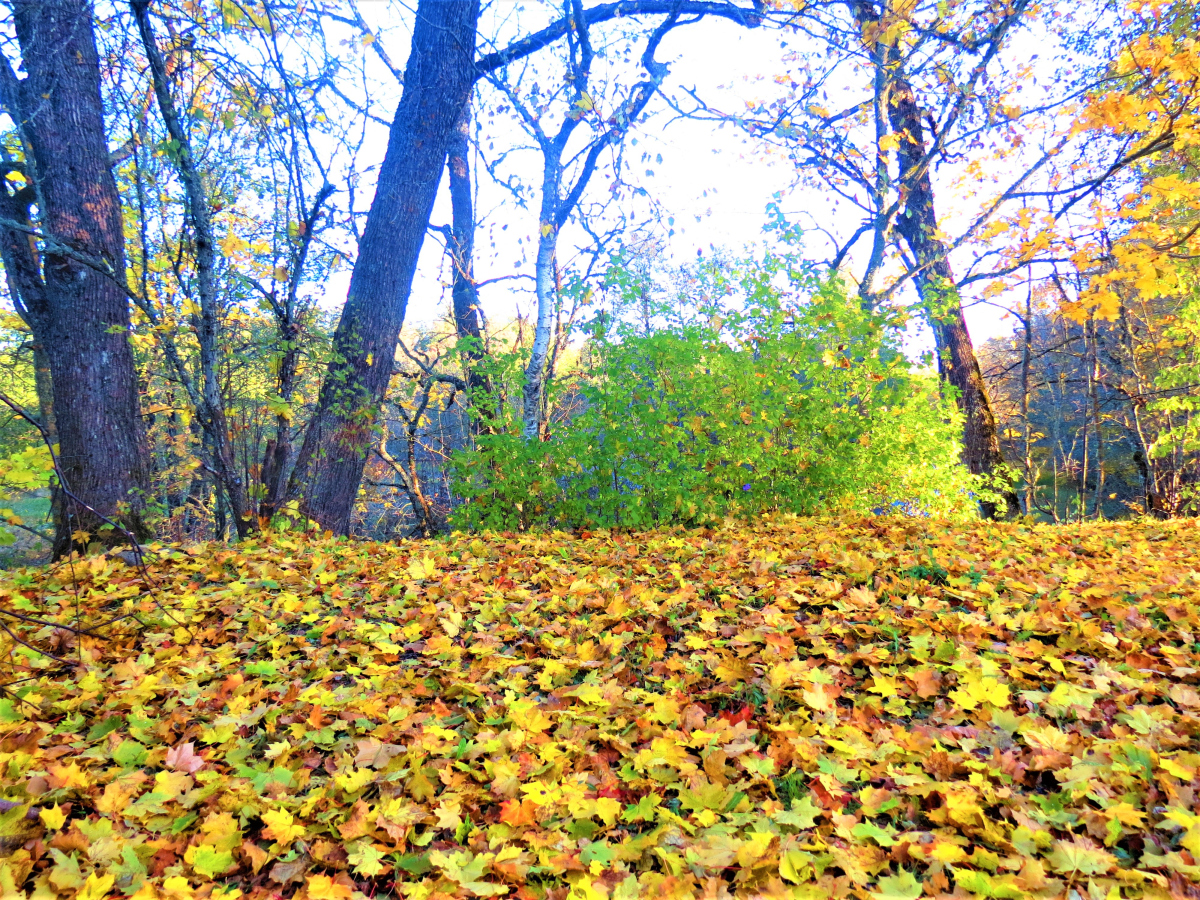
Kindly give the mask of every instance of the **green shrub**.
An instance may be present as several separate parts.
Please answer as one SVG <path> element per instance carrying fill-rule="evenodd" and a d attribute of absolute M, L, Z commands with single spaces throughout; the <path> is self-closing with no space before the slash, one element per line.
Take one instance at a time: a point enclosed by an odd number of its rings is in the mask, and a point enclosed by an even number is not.
<path fill-rule="evenodd" d="M 900 349 L 901 322 L 891 313 L 866 312 L 838 279 L 819 280 L 783 257 L 759 263 L 706 269 L 693 289 L 702 299 L 657 305 L 649 328 L 643 296 L 636 298 L 642 325 L 633 325 L 620 304 L 606 327 L 595 326 L 585 357 L 592 362 L 577 386 L 585 401 L 582 412 L 554 428 L 550 442 L 529 444 L 511 432 L 479 437 L 475 450 L 462 452 L 454 459 L 455 491 L 464 501 L 455 514 L 456 526 L 504 530 L 537 527 L 645 527 L 671 523 L 699 523 L 776 511 L 804 514 L 892 510 L 943 516 L 968 516 L 974 483 L 959 462 L 960 420 L 952 402 L 943 401 L 934 375 L 916 370 Z"/>

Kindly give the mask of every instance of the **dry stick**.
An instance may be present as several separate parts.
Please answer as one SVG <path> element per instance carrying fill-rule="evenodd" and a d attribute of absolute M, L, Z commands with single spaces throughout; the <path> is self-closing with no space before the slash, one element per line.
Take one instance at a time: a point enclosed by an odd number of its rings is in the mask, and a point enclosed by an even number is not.
<path fill-rule="evenodd" d="M 94 630 L 86 628 L 78 628 L 47 620 L 20 614 L 7 609 L 0 608 L 0 613 L 28 623 L 61 629 L 77 634 L 81 634 L 96 637 L 101 637 Z M 127 616 L 123 616 L 119 618 L 124 618 Z"/>

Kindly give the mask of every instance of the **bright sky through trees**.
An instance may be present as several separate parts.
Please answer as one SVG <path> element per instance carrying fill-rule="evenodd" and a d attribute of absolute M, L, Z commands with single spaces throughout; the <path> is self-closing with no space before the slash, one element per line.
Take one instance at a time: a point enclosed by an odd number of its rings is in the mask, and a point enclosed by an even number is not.
<path fill-rule="evenodd" d="M 653 232 L 665 256 L 680 264 L 714 248 L 737 252 L 765 241 L 769 203 L 806 232 L 805 244 L 814 258 L 831 258 L 834 249 L 830 234 L 843 241 L 859 225 L 859 215 L 827 192 L 797 182 L 797 168 L 779 149 L 746 134 L 735 125 L 689 119 L 659 99 L 650 106 L 651 120 L 631 133 L 637 145 L 626 149 L 625 179 L 652 195 L 658 221 Z M 722 19 L 708 19 L 676 30 L 666 38 L 660 57 L 672 66 L 663 92 L 686 102 L 691 91 L 716 110 L 734 116 L 781 92 L 773 78 L 795 63 L 794 52 L 819 50 L 819 43 L 806 34 L 765 28 L 744 29 Z M 496 243 L 477 250 L 476 277 L 481 281 L 512 275 L 514 263 L 532 244 L 536 231 L 536 205 L 514 206 L 511 195 L 491 181 L 479 165 L 479 227 Z M 433 235 L 424 249 L 410 308 L 410 320 L 431 323 L 445 314 L 449 271 L 438 263 L 445 245 Z M 401 65 L 411 33 L 411 12 L 392 0 L 366 0 L 358 5 L 393 65 Z M 500 322 L 533 304 L 532 281 L 519 279 L 500 282 L 479 292 L 487 316 Z M 346 53 L 363 53 L 374 79 L 372 100 L 379 115 L 387 119 L 400 92 L 396 82 L 381 61 L 347 35 Z M 967 318 L 977 343 L 1012 331 L 1012 321 L 1002 308 L 967 298 Z M 1046 41 L 1022 31 L 1006 51 L 1006 58 L 1030 62 L 1032 77 L 1052 78 L 1056 62 L 1048 55 Z M 488 7 L 497 46 L 529 18 L 529 8 L 545 17 L 536 4 L 499 0 Z M 502 115 L 475 127 L 495 149 L 528 145 L 528 138 L 510 117 Z M 940 213 L 947 221 L 966 220 L 977 211 L 971 198 L 946 189 Z M 385 127 L 372 123 L 362 162 L 377 166 L 387 140 Z M 333 309 L 342 304 L 350 273 L 343 269 L 328 282 L 325 302 Z M 998 184 L 1012 179 L 1025 159 L 993 163 L 987 174 Z M 919 321 L 914 321 L 913 353 L 929 349 L 933 343 Z M 433 218 L 434 223 L 450 221 L 449 200 L 443 183 Z M 936 171 L 935 180 L 949 188 L 962 174 L 958 166 L 945 166 Z M 525 154 L 518 168 L 528 182 L 536 181 L 537 155 Z M 857 259 L 867 248 L 859 245 L 850 258 Z M 1037 93 L 1036 85 L 1030 83 L 1026 98 Z"/>

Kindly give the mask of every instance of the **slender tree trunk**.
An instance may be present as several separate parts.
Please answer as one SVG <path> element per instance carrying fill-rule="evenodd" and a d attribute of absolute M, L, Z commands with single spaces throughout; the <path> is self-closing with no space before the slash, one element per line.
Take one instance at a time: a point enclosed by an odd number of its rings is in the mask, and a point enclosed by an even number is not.
<path fill-rule="evenodd" d="M 900 183 L 905 194 L 905 209 L 896 219 L 896 227 L 913 253 L 918 269 L 915 281 L 937 342 L 942 379 L 956 389 L 958 404 L 964 416 L 963 460 L 972 474 L 1004 477 L 1000 485 L 1003 504 L 981 503 L 985 518 L 1012 518 L 1021 513 L 1016 491 L 1003 474 L 1005 470 L 995 418 L 967 326 L 945 243 L 938 236 L 938 226 L 920 111 L 911 87 L 899 71 L 895 71 L 889 97 L 888 110 L 893 132 L 899 136 Z"/>
<path fill-rule="evenodd" d="M 466 104 L 452 134 L 447 156 L 447 171 L 453 218 L 451 234 L 451 249 L 454 268 L 452 291 L 452 304 L 457 336 L 479 342 L 482 337 L 481 320 L 473 270 L 473 254 L 475 226 L 469 155 L 470 104 Z M 471 358 L 479 358 L 477 349 Z"/>
<path fill-rule="evenodd" d="M 1021 411 L 1023 426 L 1023 453 L 1022 457 L 1024 472 L 1024 506 L 1026 515 L 1032 516 L 1035 506 L 1035 498 L 1034 471 L 1032 455 L 1032 428 L 1030 420 L 1030 385 L 1033 338 L 1033 327 L 1032 280 L 1030 280 L 1023 322 L 1023 337 L 1021 379 Z"/>
<path fill-rule="evenodd" d="M 530 359 L 525 370 L 522 415 L 524 437 L 530 441 L 540 439 L 544 424 L 542 414 L 546 367 L 551 341 L 551 325 L 555 297 L 554 268 L 557 240 L 557 228 L 554 223 L 554 208 L 557 204 L 557 180 L 553 181 L 554 193 L 550 194 L 551 169 L 558 170 L 557 159 L 552 165 L 547 161 L 547 174 L 544 180 L 543 206 L 535 267 L 535 287 L 537 302 L 536 321 Z M 547 200 L 551 202 L 549 218 L 547 216 Z"/>
<path fill-rule="evenodd" d="M 303 233 L 293 258 L 286 296 L 281 304 L 276 305 L 277 326 L 283 349 L 279 362 L 277 389 L 280 399 L 289 406 L 289 411 L 277 414 L 274 436 L 267 441 L 260 476 L 263 494 L 259 509 L 260 522 L 267 527 L 282 505 L 287 488 L 287 467 L 292 455 L 293 446 L 291 438 L 293 425 L 290 407 L 297 385 L 300 357 L 299 289 L 303 273 L 324 205 L 334 191 L 333 185 L 325 184 L 317 194 L 303 224 Z"/>
<path fill-rule="evenodd" d="M 131 0 L 142 43 L 148 59 L 153 87 L 164 123 L 175 145 L 174 160 L 186 192 L 188 214 L 192 225 L 196 259 L 196 281 L 200 302 L 199 326 L 197 335 L 201 375 L 201 407 L 198 411 L 203 426 L 210 434 L 216 472 L 226 491 L 237 535 L 243 537 L 256 530 L 257 526 L 246 480 L 238 470 L 228 424 L 219 372 L 220 307 L 216 281 L 216 246 L 207 193 L 187 135 L 184 130 L 168 86 L 168 73 L 154 36 L 149 17 L 149 0 Z"/>
<path fill-rule="evenodd" d="M 1020 514 L 1020 500 L 1007 476 L 993 412 L 967 327 L 946 246 L 939 236 L 924 124 L 914 91 L 907 78 L 900 49 L 879 31 L 885 17 L 871 0 L 847 0 L 865 44 L 883 61 L 875 64 L 876 92 L 886 90 L 886 113 L 891 132 L 899 138 L 897 186 L 904 204 L 894 225 L 912 251 L 917 267 L 915 282 L 935 338 L 942 381 L 956 389 L 956 400 L 964 416 L 963 461 L 975 475 L 1002 476 L 992 487 L 1001 489 L 1003 507 L 988 501 L 980 504 L 985 518 L 1011 518 Z M 882 70 L 888 76 L 883 87 L 878 76 Z"/>
<path fill-rule="evenodd" d="M 1088 432 L 1089 416 L 1089 407 L 1086 401 L 1083 405 L 1083 419 L 1082 428 L 1077 431 L 1076 441 L 1081 433 L 1082 437 L 1082 460 L 1079 473 L 1077 489 L 1077 521 L 1082 522 L 1086 515 L 1086 505 L 1087 479 L 1090 468 L 1090 437 Z M 1090 371 L 1087 367 L 1086 352 L 1082 361 L 1085 374 L 1085 381 L 1090 382 Z"/>
<path fill-rule="evenodd" d="M 474 208 L 469 160 L 470 104 L 466 104 L 456 125 L 448 151 L 447 170 L 452 210 L 451 257 L 454 268 L 452 288 L 452 305 L 457 339 L 465 345 L 462 360 L 470 395 L 470 403 L 475 407 L 476 415 L 471 417 L 471 430 L 477 434 L 488 430 L 495 413 L 490 382 L 478 369 L 484 356 L 483 321 L 473 269 L 473 254 L 475 231 Z"/>
<path fill-rule="evenodd" d="M 1138 444 L 1133 457 L 1143 479 L 1144 514 L 1161 517 L 1163 504 L 1153 460 L 1150 455 L 1150 443 L 1147 437 L 1141 413 L 1145 400 L 1148 385 L 1144 377 L 1126 305 L 1123 298 L 1120 303 L 1118 320 L 1131 371 L 1134 377 L 1134 395 L 1130 401 L 1133 429 Z"/>
<path fill-rule="evenodd" d="M 569 113 L 553 138 L 535 128 L 543 157 L 543 177 L 535 276 L 537 315 L 530 360 L 526 367 L 523 391 L 523 434 L 527 441 L 545 438 L 548 407 L 545 392 L 553 337 L 551 324 L 556 320 L 559 291 L 556 251 L 559 232 L 569 219 L 594 173 L 603 150 L 623 139 L 627 130 L 639 117 L 667 74 L 668 67 L 654 58 L 662 38 L 678 24 L 681 2 L 649 37 L 640 62 L 649 76 L 634 86 L 619 110 L 611 117 L 609 127 L 593 139 L 574 182 L 563 196 L 563 157 L 573 132 L 583 117 Z M 588 17 L 580 0 L 569 0 L 573 29 L 570 78 L 574 88 L 573 106 L 591 102 L 587 92 L 593 55 L 587 28 Z M 509 92 L 515 106 L 518 100 Z"/>
<path fill-rule="evenodd" d="M 1093 501 L 1093 518 L 1099 518 L 1102 511 L 1103 493 L 1105 485 L 1105 471 L 1102 421 L 1099 398 L 1098 384 L 1101 374 L 1099 355 L 1099 340 L 1094 319 L 1088 322 L 1090 333 L 1089 389 L 1094 434 L 1096 442 L 1096 485 Z"/>
<path fill-rule="evenodd" d="M 5 231 L 5 264 L 17 266 L 18 292 L 32 315 L 35 340 L 42 345 L 53 385 L 53 416 L 57 429 L 61 473 L 66 490 L 56 524 L 55 557 L 66 554 L 74 546 L 73 531 L 88 532 L 89 540 L 115 546 L 126 538 L 103 521 L 106 516 L 142 539 L 150 534 L 142 519 L 148 482 L 144 431 L 140 415 L 136 374 L 129 339 L 130 317 L 124 282 L 124 241 L 119 197 L 109 165 L 92 6 L 88 0 L 14 0 L 12 17 L 27 77 L 19 80 L 7 60 L 0 64 L 0 83 L 5 107 L 15 121 L 26 152 L 26 173 L 37 204 L 41 229 L 48 237 L 41 257 L 26 235 Z"/>
<path fill-rule="evenodd" d="M 479 0 L 419 0 L 403 93 L 390 132 L 389 141 L 351 279 L 348 298 L 334 337 L 333 354 L 320 391 L 318 403 L 290 480 L 289 493 L 300 498 L 303 513 L 334 533 L 348 534 L 353 507 L 374 436 L 380 405 L 387 389 L 418 258 L 451 139 L 475 79 L 474 57 Z"/>

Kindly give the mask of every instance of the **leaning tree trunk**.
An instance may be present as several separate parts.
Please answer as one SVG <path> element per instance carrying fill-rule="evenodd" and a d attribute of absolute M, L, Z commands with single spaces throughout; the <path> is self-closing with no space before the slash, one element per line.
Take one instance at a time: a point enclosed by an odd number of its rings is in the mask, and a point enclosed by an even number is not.
<path fill-rule="evenodd" d="M 38 223 L 46 238 L 39 249 L 15 229 L 6 230 L 4 262 L 15 271 L 18 291 L 31 315 L 36 340 L 43 347 L 51 376 L 60 472 L 65 492 L 56 522 L 55 556 L 66 554 L 77 542 L 72 535 L 86 531 L 89 540 L 112 545 L 127 538 L 104 520 L 109 519 L 141 538 L 149 535 L 142 518 L 148 481 L 135 367 L 129 340 L 130 319 L 127 296 L 123 287 L 125 265 L 121 210 L 106 143 L 92 5 L 88 0 L 14 0 L 13 21 L 27 77 L 19 80 L 6 60 L 0 67 L 4 104 L 16 123 L 26 151 L 26 170 L 38 208 Z"/>
<path fill-rule="evenodd" d="M 1020 514 L 1019 498 L 1006 473 L 995 419 L 967 326 L 945 243 L 939 237 L 922 120 L 915 94 L 896 64 L 888 101 L 888 113 L 893 132 L 899 136 L 899 181 L 905 194 L 905 209 L 897 218 L 896 227 L 912 251 L 917 265 L 916 284 L 936 340 L 939 353 L 939 371 L 944 381 L 957 389 L 957 402 L 964 417 L 963 460 L 972 474 L 997 477 L 1004 508 L 992 502 L 980 503 L 985 518 L 1012 518 Z"/>
<path fill-rule="evenodd" d="M 300 498 L 300 511 L 334 533 L 348 534 L 353 506 L 374 435 L 379 409 L 392 373 L 395 352 L 418 259 L 451 138 L 475 79 L 474 54 L 479 0 L 419 0 L 403 93 L 391 128 L 388 145 L 351 278 L 349 293 L 333 342 L 333 354 L 321 387 L 317 406 L 291 477 L 289 494 Z"/>

